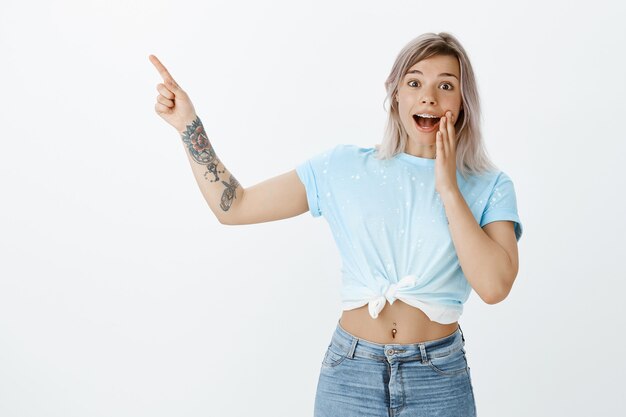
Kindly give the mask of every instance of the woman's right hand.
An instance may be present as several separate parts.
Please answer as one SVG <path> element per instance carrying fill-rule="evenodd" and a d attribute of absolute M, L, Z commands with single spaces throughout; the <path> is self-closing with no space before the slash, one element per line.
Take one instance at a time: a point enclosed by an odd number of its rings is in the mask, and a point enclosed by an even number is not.
<path fill-rule="evenodd" d="M 155 105 L 155 110 L 157 114 L 176 129 L 180 133 L 184 133 L 187 126 L 191 124 L 197 117 L 194 107 L 186 92 L 178 85 L 163 64 L 153 55 L 149 55 L 149 59 L 159 72 L 164 82 L 157 84 L 157 89 L 160 93 L 157 97 L 157 102 Z"/>

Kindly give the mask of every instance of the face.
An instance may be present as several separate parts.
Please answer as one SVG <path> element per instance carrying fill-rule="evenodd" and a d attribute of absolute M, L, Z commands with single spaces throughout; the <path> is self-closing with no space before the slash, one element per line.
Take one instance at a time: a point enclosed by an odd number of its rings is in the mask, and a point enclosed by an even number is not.
<path fill-rule="evenodd" d="M 453 56 L 441 55 L 436 55 L 419 62 L 412 66 L 400 81 L 397 94 L 398 107 L 401 122 L 409 137 L 405 152 L 427 157 L 434 155 L 436 144 L 436 133 L 439 129 L 439 118 L 449 110 L 452 114 L 451 119 L 454 124 L 457 120 L 462 104 L 460 81 L 460 66 L 457 58 Z M 437 116 L 437 118 L 430 120 L 416 116 L 424 113 Z"/>

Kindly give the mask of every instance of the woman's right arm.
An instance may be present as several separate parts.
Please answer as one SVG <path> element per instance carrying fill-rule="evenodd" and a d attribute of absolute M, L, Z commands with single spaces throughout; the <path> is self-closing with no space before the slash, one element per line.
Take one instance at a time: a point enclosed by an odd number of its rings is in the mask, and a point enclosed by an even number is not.
<path fill-rule="evenodd" d="M 174 80 L 167 70 L 153 54 L 149 58 L 161 75 L 165 84 L 158 84 L 157 89 L 160 94 L 157 98 L 155 112 L 175 128 L 181 136 L 196 181 L 207 203 L 221 223 L 230 225 L 260 223 L 292 217 L 308 211 L 308 205 L 305 188 L 294 169 L 245 189 L 239 183 L 217 156 L 188 96 Z"/>
<path fill-rule="evenodd" d="M 308 211 L 308 206 L 305 187 L 298 177 L 295 169 L 264 181 L 246 189 L 242 188 L 239 183 L 217 156 L 206 134 L 200 118 L 196 118 L 181 135 L 196 181 L 206 201 L 221 223 L 230 225 L 251 224 L 272 221 L 292 217 Z"/>

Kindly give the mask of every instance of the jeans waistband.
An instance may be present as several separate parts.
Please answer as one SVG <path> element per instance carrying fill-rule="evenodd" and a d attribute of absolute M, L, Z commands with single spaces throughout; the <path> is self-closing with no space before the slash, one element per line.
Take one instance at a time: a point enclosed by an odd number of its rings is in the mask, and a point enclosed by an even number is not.
<path fill-rule="evenodd" d="M 377 358 L 382 360 L 393 358 L 400 361 L 416 360 L 420 360 L 425 363 L 430 358 L 445 356 L 464 347 L 465 341 L 460 323 L 458 329 L 454 333 L 439 339 L 410 344 L 399 344 L 395 343 L 387 344 L 381 344 L 358 338 L 341 327 L 339 319 L 335 330 L 331 339 L 331 345 L 334 345 L 335 349 L 351 358 L 356 357 Z"/>

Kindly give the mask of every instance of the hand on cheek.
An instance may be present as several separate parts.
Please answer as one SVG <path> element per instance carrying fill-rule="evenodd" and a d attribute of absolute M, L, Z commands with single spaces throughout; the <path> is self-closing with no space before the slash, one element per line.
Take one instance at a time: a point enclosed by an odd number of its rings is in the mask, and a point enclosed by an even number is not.
<path fill-rule="evenodd" d="M 456 173 L 456 136 L 454 124 L 454 117 L 451 111 L 446 111 L 445 115 L 440 120 L 439 129 L 436 134 L 436 161 L 435 166 L 436 188 L 439 193 L 457 188 Z"/>

